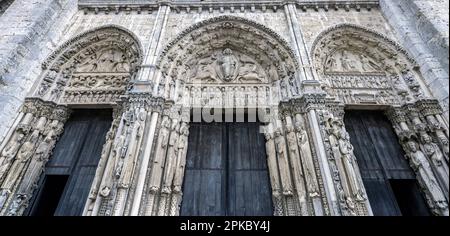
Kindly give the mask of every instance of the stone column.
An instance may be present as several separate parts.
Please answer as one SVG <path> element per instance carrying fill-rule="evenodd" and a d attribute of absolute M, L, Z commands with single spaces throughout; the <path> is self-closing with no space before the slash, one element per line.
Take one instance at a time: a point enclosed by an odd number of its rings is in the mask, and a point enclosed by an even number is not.
<path fill-rule="evenodd" d="M 172 104 L 166 104 L 163 113 L 157 138 L 156 145 L 154 150 L 153 159 L 151 164 L 147 186 L 148 186 L 147 191 L 146 203 L 144 207 L 143 214 L 149 216 L 159 212 L 157 209 L 158 205 L 159 196 L 161 192 L 163 177 L 164 179 L 164 168 L 166 164 L 166 157 L 169 150 L 169 143 L 172 132 L 176 127 L 176 122 L 174 121 L 179 119 L 176 109 L 172 107 Z M 171 150 L 174 151 L 175 146 L 171 145 L 173 146 Z"/>
<path fill-rule="evenodd" d="M 144 189 L 145 179 L 147 175 L 147 171 L 149 166 L 150 158 L 153 149 L 153 145 L 158 119 L 160 115 L 160 110 L 148 111 L 148 116 L 150 117 L 150 121 L 148 135 L 144 148 L 142 162 L 138 175 L 133 203 L 130 215 L 132 216 L 136 216 L 139 214 L 139 210 L 141 205 L 143 193 Z"/>
<path fill-rule="evenodd" d="M 310 57 L 309 52 L 306 45 L 301 27 L 299 23 L 299 19 L 297 13 L 297 8 L 294 1 L 286 1 L 289 3 L 284 6 L 287 19 L 287 23 L 290 31 L 291 40 L 294 45 L 294 50 L 297 55 L 297 60 L 299 61 L 302 68 L 300 68 L 300 74 L 301 82 L 305 80 L 313 80 L 315 79 L 312 66 L 311 65 L 311 61 Z"/>

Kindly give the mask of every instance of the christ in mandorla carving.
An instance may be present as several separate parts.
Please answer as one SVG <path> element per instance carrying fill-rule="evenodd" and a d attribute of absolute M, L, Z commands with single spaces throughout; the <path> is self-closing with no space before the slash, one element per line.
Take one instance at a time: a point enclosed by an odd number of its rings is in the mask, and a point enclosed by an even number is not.
<path fill-rule="evenodd" d="M 232 81 L 236 78 L 238 71 L 238 65 L 239 61 L 235 55 L 234 55 L 232 50 L 228 48 L 226 48 L 221 56 L 218 60 L 219 69 L 218 73 L 221 78 L 225 81 L 228 82 Z"/>

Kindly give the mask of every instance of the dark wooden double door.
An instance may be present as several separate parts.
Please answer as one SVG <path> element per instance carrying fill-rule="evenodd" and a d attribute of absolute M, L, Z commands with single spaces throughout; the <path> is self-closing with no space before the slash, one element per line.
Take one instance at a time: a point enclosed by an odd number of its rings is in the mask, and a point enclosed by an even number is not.
<path fill-rule="evenodd" d="M 429 212 L 419 187 L 414 173 L 405 158 L 405 154 L 393 129 L 391 124 L 384 115 L 382 111 L 347 111 L 345 115 L 345 122 L 346 128 L 350 135 L 351 141 L 354 147 L 354 151 L 362 177 L 374 215 L 379 216 L 420 216 L 429 215 Z"/>
<path fill-rule="evenodd" d="M 27 213 L 30 215 L 47 216 L 53 215 L 74 216 L 82 215 L 83 211 L 97 167 L 105 140 L 106 134 L 111 127 L 112 117 L 112 112 L 109 110 L 75 110 L 65 125 L 64 132 L 56 145 L 52 156 L 46 166 L 45 171 L 40 181 L 40 187 L 32 201 Z"/>
<path fill-rule="evenodd" d="M 181 210 L 181 215 L 188 216 L 264 216 L 273 214 L 271 191 L 268 172 L 264 137 L 260 131 L 260 123 L 192 123 L 190 129 L 189 143 L 183 191 L 183 198 Z"/>

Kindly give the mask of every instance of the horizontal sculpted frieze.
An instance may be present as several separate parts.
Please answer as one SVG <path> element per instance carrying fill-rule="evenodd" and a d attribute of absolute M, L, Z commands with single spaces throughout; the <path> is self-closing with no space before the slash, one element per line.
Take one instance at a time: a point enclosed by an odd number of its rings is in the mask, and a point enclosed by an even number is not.
<path fill-rule="evenodd" d="M 257 85 L 259 86 L 251 85 L 227 86 L 222 85 L 214 86 L 186 85 L 185 92 L 183 98 L 183 102 L 186 106 L 199 107 L 229 108 L 238 107 L 266 107 L 276 103 L 274 94 L 277 93 L 271 86 L 267 85 Z"/>

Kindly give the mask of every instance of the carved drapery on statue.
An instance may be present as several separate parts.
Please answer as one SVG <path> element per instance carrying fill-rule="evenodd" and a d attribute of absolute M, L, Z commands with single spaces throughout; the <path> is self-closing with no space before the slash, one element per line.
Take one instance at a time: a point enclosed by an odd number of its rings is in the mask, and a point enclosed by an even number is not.
<path fill-rule="evenodd" d="M 309 135 L 306 130 L 309 126 L 304 117 L 304 111 L 299 107 L 284 103 L 281 107 L 280 116 L 275 115 L 265 128 L 266 146 L 267 158 L 274 205 L 274 215 L 322 215 L 326 214 L 326 201 L 323 202 L 324 190 L 320 188 L 321 177 L 317 173 L 317 160 L 312 150 Z"/>
<path fill-rule="evenodd" d="M 322 127 L 327 149 L 329 161 L 335 183 L 336 190 L 343 215 L 368 215 L 368 203 L 366 194 L 356 159 L 353 152 L 353 147 L 349 139 L 349 135 L 345 129 L 342 116 L 326 111 L 319 112 L 319 117 Z"/>
<path fill-rule="evenodd" d="M 432 99 L 425 86 L 416 64 L 400 46 L 382 35 L 357 26 L 344 24 L 333 27 L 319 35 L 312 47 L 313 59 L 328 101 L 324 107 L 320 108 L 318 114 L 328 158 L 329 167 L 333 176 L 333 180 L 340 203 L 342 214 L 356 215 L 369 213 L 363 206 L 367 203 L 358 169 L 352 153 L 352 148 L 342 121 L 344 105 L 390 107 L 388 114 L 410 162 L 424 191 L 430 207 L 436 215 L 448 215 L 448 127 L 442 115 L 442 111 L 437 101 Z"/>
<path fill-rule="evenodd" d="M 102 155 L 97 170 L 96 175 L 91 188 L 90 195 L 85 207 L 84 215 L 112 215 L 116 216 L 129 214 L 136 184 L 135 178 L 140 174 L 138 167 L 143 164 L 140 161 L 144 153 L 142 147 L 145 141 L 145 133 L 150 123 L 150 114 L 161 110 L 163 100 L 152 98 L 146 94 L 126 97 L 122 104 L 122 109 L 115 117 L 111 129 L 108 133 L 106 142 L 103 147 Z"/>
<path fill-rule="evenodd" d="M 35 189 L 45 165 L 49 159 L 56 142 L 63 130 L 64 123 L 69 118 L 69 110 L 64 106 L 60 106 L 50 102 L 46 102 L 39 99 L 27 99 L 24 103 L 17 119 L 18 123 L 9 139 L 6 139 L 0 148 L 0 210 L 0 214 L 5 215 L 21 215 L 27 207 Z"/>
<path fill-rule="evenodd" d="M 423 100 L 416 103 L 392 108 L 386 113 L 392 123 L 402 145 L 411 166 L 415 172 L 420 185 L 424 192 L 428 204 L 433 213 L 437 215 L 449 215 L 448 205 L 449 201 L 449 195 L 448 150 L 448 128 L 442 116 L 442 110 L 437 101 L 433 100 Z"/>
<path fill-rule="evenodd" d="M 142 61 L 140 43 L 126 30 L 112 26 L 106 26 L 92 30 L 80 35 L 65 43 L 48 58 L 43 64 L 43 71 L 36 85 L 31 97 L 26 99 L 12 129 L 0 146 L 0 215 L 21 215 L 27 207 L 46 164 L 58 139 L 69 116 L 69 110 L 65 105 L 70 104 L 108 104 L 114 107 L 118 98 L 125 93 L 131 79 Z M 113 125 L 108 135 L 108 140 L 113 136 L 117 125 Z M 96 186 L 94 192 L 98 191 L 100 187 Z M 109 142 L 105 146 L 113 146 Z M 108 151 L 104 150 L 103 156 Z M 100 163 L 101 167 L 105 163 Z"/>
<path fill-rule="evenodd" d="M 148 186 L 146 198 L 143 202 L 143 209 L 144 215 L 158 215 L 162 216 L 167 215 L 178 216 L 182 197 L 182 191 L 181 187 L 183 183 L 186 159 L 189 130 L 189 110 L 182 109 L 179 107 L 167 107 L 163 113 L 161 124 L 155 146 L 151 169 L 149 173 Z"/>

